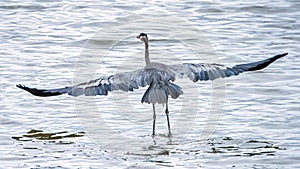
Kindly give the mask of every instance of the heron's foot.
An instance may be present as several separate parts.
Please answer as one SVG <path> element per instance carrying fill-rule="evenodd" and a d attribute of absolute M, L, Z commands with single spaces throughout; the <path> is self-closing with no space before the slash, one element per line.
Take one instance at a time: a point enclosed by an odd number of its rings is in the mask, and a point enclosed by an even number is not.
<path fill-rule="evenodd" d="M 153 139 L 155 137 L 155 133 L 152 133 L 151 137 L 152 136 Z"/>
<path fill-rule="evenodd" d="M 172 132 L 169 132 L 168 137 L 171 138 L 174 136 L 170 133 Z"/>

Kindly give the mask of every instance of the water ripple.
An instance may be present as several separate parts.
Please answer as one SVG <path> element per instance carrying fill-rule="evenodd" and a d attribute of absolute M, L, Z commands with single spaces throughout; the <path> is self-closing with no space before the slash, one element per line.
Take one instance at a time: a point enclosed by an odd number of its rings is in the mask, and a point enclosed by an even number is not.
<path fill-rule="evenodd" d="M 99 2 L 74 0 L 70 1 L 45 0 L 18 2 L 5 0 L 0 3 L 0 38 L 0 81 L 0 102 L 0 136 L 1 166 L 5 168 L 159 168 L 167 167 L 186 168 L 268 168 L 299 168 L 299 134 L 300 66 L 299 62 L 300 20 L 300 2 L 289 0 L 272 1 L 274 0 L 254 1 L 163 1 L 159 0 L 148 2 L 103 1 Z M 142 65 L 143 47 L 129 32 L 133 31 L 140 32 L 135 25 L 125 29 L 111 30 L 113 33 L 108 36 L 93 36 L 105 29 L 110 29 L 107 25 L 118 18 L 120 22 L 131 22 L 126 17 L 138 18 L 143 14 L 159 13 L 162 17 L 173 16 L 187 20 L 187 24 L 178 26 L 179 32 L 175 40 L 164 36 L 170 27 L 161 23 L 159 27 L 152 27 L 148 20 L 139 20 L 143 23 L 150 25 L 143 31 L 148 32 L 151 39 L 150 49 L 154 60 L 171 63 L 179 60 L 186 62 L 198 62 L 177 39 L 187 42 L 197 41 L 197 37 L 187 37 L 187 31 L 193 29 L 192 25 L 205 35 L 215 50 L 222 64 L 231 65 L 264 59 L 278 53 L 289 52 L 289 55 L 271 65 L 262 71 L 247 73 L 239 76 L 226 79 L 226 100 L 220 120 L 216 122 L 218 126 L 208 138 L 200 139 L 209 114 L 211 98 L 211 83 L 198 83 L 199 102 L 202 106 L 197 112 L 196 118 L 180 112 L 181 100 L 171 101 L 172 111 L 170 115 L 173 122 L 181 120 L 188 124 L 184 119 L 194 119 L 193 127 L 185 139 L 175 134 L 183 129 L 178 126 L 173 126 L 175 135 L 171 140 L 165 136 L 165 115 L 160 113 L 158 120 L 159 135 L 153 140 L 151 136 L 151 108 L 144 104 L 138 104 L 142 90 L 134 94 L 114 95 L 121 97 L 114 102 L 114 97 L 97 97 L 92 102 L 90 98 L 80 98 L 86 107 L 96 103 L 104 110 L 96 117 L 103 116 L 119 134 L 134 136 L 138 143 L 143 143 L 144 147 L 134 147 L 136 151 L 113 151 L 108 147 L 95 145 L 82 125 L 74 105 L 74 98 L 67 96 L 48 98 L 36 98 L 16 88 L 15 84 L 22 83 L 32 86 L 45 88 L 60 87 L 72 84 L 76 66 L 93 66 L 100 64 L 105 67 L 98 70 L 101 75 L 114 73 L 121 63 L 133 62 L 123 69 L 132 69 Z M 106 58 L 95 60 L 91 56 L 98 56 L 97 52 L 113 46 Z M 85 53 L 87 59 L 78 63 L 82 50 L 88 48 L 92 53 Z M 122 111 L 122 106 L 134 108 L 138 113 L 130 113 Z M 209 56 L 212 54 L 206 48 L 200 54 Z M 182 81 L 189 88 L 195 87 L 195 84 Z M 119 103 L 120 110 L 116 111 L 113 103 Z M 129 142 L 124 148 L 129 148 L 136 143 Z M 90 118 L 96 125 L 101 119 Z M 122 99 L 128 99 L 131 104 L 122 102 Z M 192 110 L 195 102 L 188 102 Z M 85 111 L 87 117 L 94 112 Z M 110 146 L 114 146 L 113 139 Z"/>

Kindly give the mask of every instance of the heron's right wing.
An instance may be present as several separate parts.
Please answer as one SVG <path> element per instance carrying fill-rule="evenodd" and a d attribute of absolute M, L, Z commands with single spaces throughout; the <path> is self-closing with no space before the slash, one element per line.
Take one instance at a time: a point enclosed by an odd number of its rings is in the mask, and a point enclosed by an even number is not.
<path fill-rule="evenodd" d="M 73 96 L 85 95 L 88 96 L 103 95 L 107 95 L 111 91 L 118 90 L 127 91 L 125 92 L 132 91 L 140 87 L 144 87 L 148 85 L 153 81 L 167 81 L 171 80 L 174 81 L 175 79 L 166 72 L 164 70 L 158 69 L 151 67 L 150 68 L 144 67 L 146 68 L 139 69 L 131 72 L 119 73 L 109 76 L 104 76 L 94 80 L 84 83 L 78 84 L 78 85 L 61 88 L 53 89 L 42 89 L 32 88 L 22 85 L 17 85 L 17 87 L 27 91 L 32 94 L 36 96 L 46 97 L 49 96 L 54 96 L 63 94 L 67 94 Z"/>
<path fill-rule="evenodd" d="M 287 55 L 287 53 L 283 53 L 285 54 L 280 54 L 267 59 L 255 62 L 244 64 L 240 64 L 232 67 L 232 68 L 228 67 L 218 64 L 210 64 L 200 63 L 198 64 L 186 63 L 178 65 L 171 65 L 170 68 L 175 72 L 177 76 L 181 76 L 186 75 L 192 80 L 195 82 L 199 80 L 202 81 L 210 80 L 214 80 L 218 78 L 223 78 L 237 75 L 244 72 L 249 71 L 253 71 L 262 69 L 266 67 L 273 62 L 282 57 Z"/>

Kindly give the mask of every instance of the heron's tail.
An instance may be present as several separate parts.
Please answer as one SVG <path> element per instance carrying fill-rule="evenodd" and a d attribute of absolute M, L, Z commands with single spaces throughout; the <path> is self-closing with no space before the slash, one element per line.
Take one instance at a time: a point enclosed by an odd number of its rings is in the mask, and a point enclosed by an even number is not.
<path fill-rule="evenodd" d="M 178 98 L 181 94 L 183 94 L 181 87 L 173 83 L 169 82 L 151 82 L 150 86 L 148 88 L 144 94 L 141 101 L 143 103 L 158 103 L 162 104 L 167 102 L 168 101 L 168 97 L 169 95 L 174 99 Z"/>

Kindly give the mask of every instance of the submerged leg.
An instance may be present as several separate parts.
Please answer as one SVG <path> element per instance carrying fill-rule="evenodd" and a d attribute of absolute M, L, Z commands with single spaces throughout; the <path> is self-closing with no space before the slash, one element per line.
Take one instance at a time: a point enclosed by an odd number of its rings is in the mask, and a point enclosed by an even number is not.
<path fill-rule="evenodd" d="M 155 134 L 155 128 L 156 114 L 155 109 L 155 105 L 153 102 L 152 106 L 153 104 L 153 131 L 152 135 L 154 138 Z"/>
<path fill-rule="evenodd" d="M 170 127 L 169 116 L 168 104 L 168 100 L 166 103 L 166 110 L 165 111 L 167 119 L 168 130 L 169 134 L 168 132 L 168 137 L 171 137 L 172 136 Z"/>

